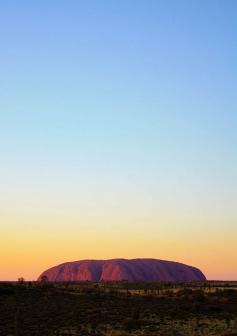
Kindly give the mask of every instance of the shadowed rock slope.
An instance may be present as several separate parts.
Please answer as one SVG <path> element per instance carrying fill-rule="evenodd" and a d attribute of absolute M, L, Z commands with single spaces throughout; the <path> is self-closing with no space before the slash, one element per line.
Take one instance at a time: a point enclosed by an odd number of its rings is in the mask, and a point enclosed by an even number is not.
<path fill-rule="evenodd" d="M 157 281 L 202 281 L 206 280 L 204 274 L 197 268 L 180 263 L 155 259 L 133 259 L 129 260 L 125 259 L 113 259 L 109 260 L 84 260 L 64 263 L 53 267 L 47 270 L 40 275 L 39 280 L 46 275 L 49 281 L 91 281 L 95 282 L 104 281 L 119 281 L 126 280 L 131 282 L 136 281 L 154 282 Z"/>

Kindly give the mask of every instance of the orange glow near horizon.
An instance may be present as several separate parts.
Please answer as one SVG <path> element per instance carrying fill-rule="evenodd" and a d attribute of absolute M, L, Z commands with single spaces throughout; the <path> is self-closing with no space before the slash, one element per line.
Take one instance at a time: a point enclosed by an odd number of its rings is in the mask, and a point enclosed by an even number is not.
<path fill-rule="evenodd" d="M 154 216 L 145 218 L 127 214 L 127 217 L 115 216 L 116 220 L 109 216 L 101 216 L 79 218 L 70 216 L 66 220 L 64 216 L 49 216 L 50 222 L 45 222 L 48 216 L 42 217 L 34 215 L 28 216 L 18 213 L 18 216 L 5 216 L 4 239 L 0 247 L 0 254 L 4 256 L 1 261 L 1 269 L 0 280 L 14 280 L 22 276 L 27 280 L 35 280 L 42 271 L 55 265 L 68 261 L 83 259 L 140 258 L 154 258 L 177 261 L 200 268 L 208 279 L 237 280 L 237 275 L 233 267 L 237 262 L 235 240 L 231 235 L 224 236 L 215 231 L 209 232 L 203 224 L 189 230 L 183 217 L 182 222 L 182 229 L 177 230 L 177 223 L 174 218 L 157 217 L 155 222 Z M 229 242 L 228 247 L 226 243 L 227 238 Z M 113 225 L 109 224 L 113 221 Z"/>

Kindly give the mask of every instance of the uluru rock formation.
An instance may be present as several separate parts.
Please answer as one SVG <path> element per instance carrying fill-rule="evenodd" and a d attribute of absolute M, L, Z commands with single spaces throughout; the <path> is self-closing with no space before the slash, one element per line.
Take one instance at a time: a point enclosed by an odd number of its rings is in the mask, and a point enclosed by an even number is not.
<path fill-rule="evenodd" d="M 112 259 L 108 260 L 84 260 L 64 263 L 53 267 L 45 271 L 40 275 L 39 280 L 46 275 L 49 281 L 90 281 L 94 282 L 105 281 L 120 281 L 125 280 L 130 282 L 135 281 L 155 282 L 156 281 L 202 281 L 206 280 L 204 274 L 197 268 L 176 262 L 154 259 Z"/>

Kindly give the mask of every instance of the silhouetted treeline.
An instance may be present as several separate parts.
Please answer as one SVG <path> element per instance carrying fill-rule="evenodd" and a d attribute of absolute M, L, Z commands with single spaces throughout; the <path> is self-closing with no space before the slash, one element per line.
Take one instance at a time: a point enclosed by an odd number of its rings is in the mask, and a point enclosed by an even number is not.
<path fill-rule="evenodd" d="M 88 282 L 64 283 L 52 283 L 47 281 L 39 282 L 28 282 L 21 278 L 16 282 L 0 282 L 0 336 L 47 336 L 60 335 L 83 336 L 96 335 L 100 336 L 153 335 L 161 336 L 170 335 L 176 336 L 181 335 L 216 335 L 220 336 L 233 335 L 237 332 L 237 283 L 233 282 L 178 283 L 130 283 L 126 282 L 110 283 L 92 283 Z"/>

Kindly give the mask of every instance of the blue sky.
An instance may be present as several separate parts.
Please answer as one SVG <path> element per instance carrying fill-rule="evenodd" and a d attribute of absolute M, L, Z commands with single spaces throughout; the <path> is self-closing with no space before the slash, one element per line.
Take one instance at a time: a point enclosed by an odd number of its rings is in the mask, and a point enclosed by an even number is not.
<path fill-rule="evenodd" d="M 63 208 L 66 214 L 79 207 L 82 213 L 88 213 L 95 205 L 99 214 L 101 209 L 114 215 L 114 219 L 123 212 L 126 225 L 129 221 L 127 211 L 133 211 L 138 217 L 149 216 L 140 223 L 146 230 L 147 220 L 151 222 L 151 231 L 160 232 L 156 217 L 158 212 L 166 224 L 172 214 L 171 231 L 176 232 L 181 229 L 191 239 L 199 226 L 206 227 L 209 233 L 218 226 L 218 240 L 222 235 L 228 241 L 236 231 L 237 147 L 236 128 L 237 124 L 236 103 L 237 81 L 237 44 L 236 1 L 151 1 L 101 1 L 42 1 L 34 2 L 21 0 L 0 2 L 0 36 L 1 44 L 0 67 L 1 74 L 0 87 L 0 157 L 1 206 L 3 213 L 36 212 L 29 225 L 35 226 L 34 219 L 40 211 L 45 212 L 47 208 Z M 22 227 L 7 217 L 10 232 L 16 232 Z M 233 277 L 231 270 L 215 271 L 212 275 Z M 50 225 L 56 225 L 57 219 L 51 216 L 43 228 L 47 231 Z M 113 234 L 100 223 L 101 229 L 112 239 Z M 190 221 L 186 225 L 184 217 L 191 213 Z M 96 217 L 88 225 L 96 226 Z M 68 224 L 62 223 L 62 228 L 66 230 Z M 227 229 L 231 236 L 224 236 Z"/>

